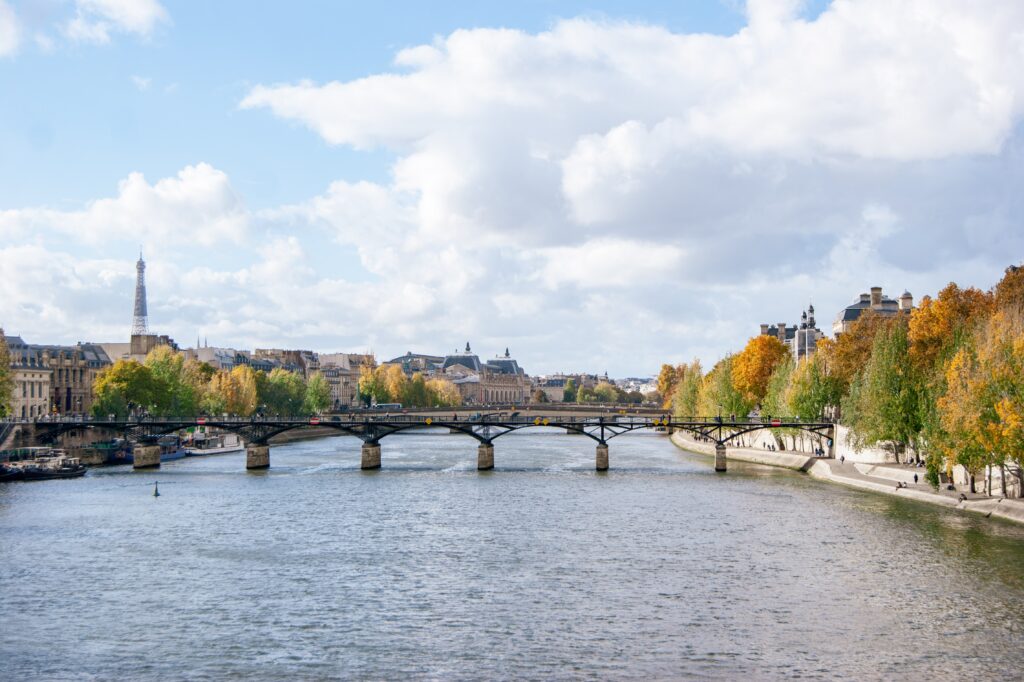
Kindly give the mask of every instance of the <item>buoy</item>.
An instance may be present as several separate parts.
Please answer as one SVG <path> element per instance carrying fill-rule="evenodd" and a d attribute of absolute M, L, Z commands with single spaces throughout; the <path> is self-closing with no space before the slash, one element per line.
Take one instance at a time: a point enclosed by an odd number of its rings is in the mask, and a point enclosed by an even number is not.
<path fill-rule="evenodd" d="M 158 484 L 156 481 L 154 484 L 154 489 L 153 496 L 155 497 L 159 497 L 160 495 L 158 488 Z"/>

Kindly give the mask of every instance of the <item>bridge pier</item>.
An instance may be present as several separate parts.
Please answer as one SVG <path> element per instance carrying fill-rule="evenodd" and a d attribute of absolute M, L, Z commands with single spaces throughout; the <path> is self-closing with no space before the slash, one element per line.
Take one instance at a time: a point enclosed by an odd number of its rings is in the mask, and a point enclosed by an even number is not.
<path fill-rule="evenodd" d="M 269 445 L 248 445 L 246 448 L 246 470 L 256 470 L 269 468 L 270 464 L 269 449 Z"/>
<path fill-rule="evenodd" d="M 716 443 L 715 450 L 715 472 L 723 472 L 727 471 L 726 448 L 725 443 Z"/>
<path fill-rule="evenodd" d="M 132 449 L 133 463 L 133 469 L 141 469 L 160 468 L 160 463 L 161 449 L 159 445 L 147 445 L 135 444 Z"/>
<path fill-rule="evenodd" d="M 494 468 L 494 447 L 492 443 L 481 443 L 478 448 L 478 463 L 477 467 L 478 471 L 490 470 Z"/>
<path fill-rule="evenodd" d="M 609 468 L 609 449 L 607 443 L 599 443 L 596 447 L 596 471 L 607 471 Z"/>
<path fill-rule="evenodd" d="M 379 443 L 375 442 L 364 442 L 361 451 L 361 469 L 366 470 L 379 469 L 381 466 L 381 447 Z"/>

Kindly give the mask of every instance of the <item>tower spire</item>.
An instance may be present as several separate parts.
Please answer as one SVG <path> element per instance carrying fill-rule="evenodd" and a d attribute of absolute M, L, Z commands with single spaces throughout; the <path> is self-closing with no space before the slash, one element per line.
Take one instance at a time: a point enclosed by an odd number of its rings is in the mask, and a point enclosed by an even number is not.
<path fill-rule="evenodd" d="M 145 263 L 140 249 L 140 257 L 136 265 L 137 273 L 132 331 L 132 336 L 148 334 L 148 319 L 145 284 Z"/>

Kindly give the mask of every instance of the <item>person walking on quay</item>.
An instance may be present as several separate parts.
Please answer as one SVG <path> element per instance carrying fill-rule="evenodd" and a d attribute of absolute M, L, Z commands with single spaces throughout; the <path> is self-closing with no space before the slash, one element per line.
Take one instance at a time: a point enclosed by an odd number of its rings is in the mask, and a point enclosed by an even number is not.
<path fill-rule="evenodd" d="M 916 485 L 918 484 L 919 478 L 918 474 L 916 473 L 915 472 L 913 476 L 914 484 Z"/>

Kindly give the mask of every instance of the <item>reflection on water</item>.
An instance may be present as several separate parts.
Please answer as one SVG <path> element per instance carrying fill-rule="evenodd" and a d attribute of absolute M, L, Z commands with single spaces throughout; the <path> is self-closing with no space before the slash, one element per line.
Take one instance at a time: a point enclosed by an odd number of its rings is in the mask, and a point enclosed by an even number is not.
<path fill-rule="evenodd" d="M 146 474 L 119 468 L 93 471 L 83 479 L 0 486 L 0 544 L 3 560 L 0 655 L 9 678 L 412 678 L 575 677 L 610 678 L 772 678 L 1003 677 L 1024 663 L 1018 614 L 1024 603 L 1024 528 L 825 484 L 786 471 L 733 463 L 727 475 L 714 475 L 709 459 L 680 452 L 662 436 L 635 433 L 612 441 L 610 473 L 594 473 L 594 442 L 582 437 L 534 430 L 496 440 L 494 472 L 475 472 L 476 441 L 445 434 L 419 434 L 383 440 L 383 471 L 359 472 L 359 441 L 341 437 L 274 447 L 269 472 L 245 473 L 243 454 L 178 461 Z M 159 478 L 162 497 L 150 495 Z"/>

